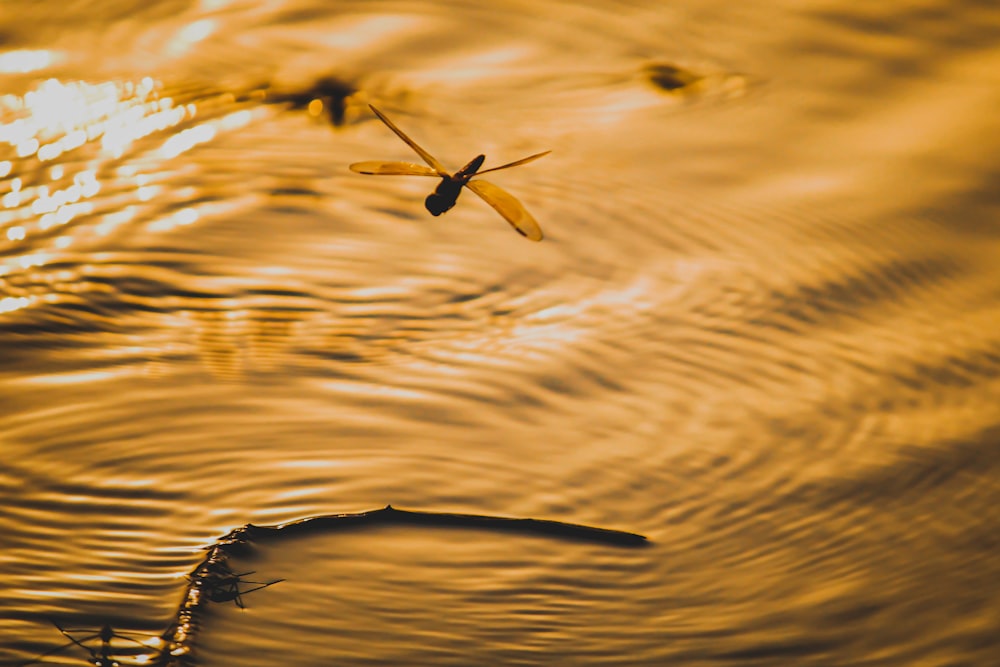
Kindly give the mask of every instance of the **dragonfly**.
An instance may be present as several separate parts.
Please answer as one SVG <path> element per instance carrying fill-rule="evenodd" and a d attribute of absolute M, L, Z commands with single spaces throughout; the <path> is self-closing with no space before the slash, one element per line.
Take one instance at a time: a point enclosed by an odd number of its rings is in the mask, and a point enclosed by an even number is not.
<path fill-rule="evenodd" d="M 357 173 L 369 175 L 408 175 L 438 177 L 443 180 L 425 200 L 425 206 L 432 215 L 438 216 L 453 208 L 463 187 L 467 187 L 489 204 L 521 235 L 533 241 L 542 241 L 543 234 L 536 220 L 514 196 L 490 182 L 475 178 L 483 174 L 526 164 L 547 155 L 552 151 L 545 151 L 505 164 L 480 171 L 486 156 L 482 153 L 452 175 L 440 162 L 401 130 L 387 117 L 373 105 L 368 105 L 380 120 L 421 157 L 428 166 L 406 162 L 392 161 L 364 161 L 349 165 L 350 169 Z"/>
<path fill-rule="evenodd" d="M 24 667 L 39 663 L 47 657 L 59 653 L 72 646 L 77 646 L 89 654 L 90 663 L 96 667 L 119 667 L 121 663 L 114 657 L 112 641 L 116 639 L 131 642 L 144 649 L 155 651 L 148 643 L 140 641 L 128 635 L 133 633 L 123 633 L 115 630 L 107 623 L 99 629 L 67 629 L 61 626 L 55 620 L 50 619 L 55 628 L 70 641 L 56 648 L 41 654 L 18 667 Z M 100 639 L 100 648 L 94 648 L 86 645 L 94 639 Z M 81 637 L 73 637 L 73 634 L 91 633 L 87 636 Z"/>

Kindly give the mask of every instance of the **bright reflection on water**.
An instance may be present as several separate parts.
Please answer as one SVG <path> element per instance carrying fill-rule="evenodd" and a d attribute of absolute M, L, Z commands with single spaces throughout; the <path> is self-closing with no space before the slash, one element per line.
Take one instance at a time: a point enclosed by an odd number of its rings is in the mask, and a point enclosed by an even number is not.
<path fill-rule="evenodd" d="M 0 53 L 0 74 L 24 74 L 45 69 L 61 59 L 60 55 L 47 50 L 17 50 Z"/>
<path fill-rule="evenodd" d="M 1000 242 L 996 160 L 1000 142 L 1000 9 L 974 1 L 861 4 L 816 0 L 758 6 L 716 2 L 555 3 L 321 2 L 146 4 L 117 1 L 101 5 L 16 2 L 0 15 L 0 531 L 0 664 L 18 664 L 67 641 L 52 624 L 157 637 L 171 623 L 201 549 L 234 527 L 385 506 L 564 520 L 644 533 L 654 544 L 639 552 L 516 535 L 398 527 L 272 542 L 240 558 L 247 580 L 286 580 L 245 596 L 246 610 L 216 602 L 197 623 L 196 665 L 433 664 L 988 664 L 1000 650 L 1000 510 Z M 477 197 L 466 194 L 439 219 L 423 210 L 435 179 L 362 177 L 346 168 L 360 160 L 418 160 L 367 108 L 371 101 L 452 169 L 485 152 L 489 166 L 552 148 L 545 160 L 489 175 L 523 202 L 546 231 L 543 243 L 526 242 Z M 132 665 L 161 648 L 120 640 L 113 654 Z M 85 665 L 88 651 L 72 644 L 50 662 Z"/>

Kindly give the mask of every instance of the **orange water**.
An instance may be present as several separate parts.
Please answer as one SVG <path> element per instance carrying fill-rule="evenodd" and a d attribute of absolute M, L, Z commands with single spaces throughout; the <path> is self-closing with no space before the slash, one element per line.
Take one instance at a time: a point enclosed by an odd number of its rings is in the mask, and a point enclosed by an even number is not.
<path fill-rule="evenodd" d="M 233 2 L 159 2 L 0 5 L 0 599 L 0 664 L 16 664 L 65 641 L 48 621 L 159 634 L 171 620 L 201 549 L 235 526 L 384 506 L 574 521 L 647 534 L 655 544 L 641 552 L 515 535 L 395 528 L 271 544 L 240 565 L 282 583 L 246 596 L 247 611 L 215 604 L 199 636 L 199 665 L 527 664 L 976 664 L 989 664 L 1000 651 L 1000 203 L 996 157 L 1000 143 L 1000 8 L 981 2 L 834 3 L 816 0 L 745 5 L 708 1 L 603 3 Z M 552 148 L 541 161 L 489 176 L 528 206 L 547 236 L 540 245 L 524 240 L 471 193 L 440 219 L 422 209 L 431 179 L 360 176 L 346 167 L 358 160 L 418 160 L 366 107 L 372 101 L 452 169 L 485 152 L 488 167 Z M 52 661 L 85 665 L 86 651 L 70 646 Z"/>

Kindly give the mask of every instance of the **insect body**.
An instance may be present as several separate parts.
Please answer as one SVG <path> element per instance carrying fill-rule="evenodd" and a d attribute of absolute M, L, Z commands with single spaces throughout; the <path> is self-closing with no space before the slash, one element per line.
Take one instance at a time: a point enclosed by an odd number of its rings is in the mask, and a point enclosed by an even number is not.
<path fill-rule="evenodd" d="M 268 582 L 262 582 L 246 580 L 241 577 L 255 573 L 252 571 L 238 574 L 234 573 L 205 580 L 205 586 L 208 597 L 214 602 L 226 602 L 233 601 L 240 609 L 246 609 L 243 601 L 242 596 L 283 581 L 285 579 L 280 579 Z M 239 584 L 259 584 L 252 588 L 243 590 L 239 589 Z"/>
<path fill-rule="evenodd" d="M 373 105 L 369 105 L 378 118 L 415 151 L 429 166 L 405 162 L 385 161 L 368 161 L 351 164 L 350 169 L 358 173 L 373 175 L 412 175 L 438 177 L 442 179 L 436 190 L 425 199 L 425 206 L 432 215 L 439 216 L 453 207 L 463 187 L 467 187 L 489 204 L 521 234 L 533 241 L 542 241 L 543 235 L 537 222 L 517 199 L 496 185 L 473 177 L 531 162 L 551 152 L 547 151 L 496 167 L 479 171 L 485 159 L 485 155 L 479 155 L 454 174 L 449 173 L 440 162 L 417 144 Z"/>

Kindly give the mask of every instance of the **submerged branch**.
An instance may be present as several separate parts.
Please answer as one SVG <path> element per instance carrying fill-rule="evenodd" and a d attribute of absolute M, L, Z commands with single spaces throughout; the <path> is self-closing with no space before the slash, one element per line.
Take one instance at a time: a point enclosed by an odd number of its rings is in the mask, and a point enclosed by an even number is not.
<path fill-rule="evenodd" d="M 229 566 L 229 558 L 246 549 L 250 542 L 271 540 L 305 534 L 386 525 L 415 525 L 454 528 L 466 528 L 545 536 L 625 547 L 640 547 L 650 544 L 644 536 L 622 531 L 543 519 L 511 518 L 483 515 L 399 510 L 388 504 L 385 508 L 363 512 L 317 516 L 274 526 L 259 526 L 248 524 L 234 530 L 207 549 L 207 555 L 189 576 L 189 583 L 173 624 L 162 636 L 167 644 L 155 664 L 161 667 L 191 667 L 195 665 L 194 647 L 201 624 L 201 614 L 207 602 L 220 599 L 218 591 L 237 591 L 241 578 Z M 223 597 L 228 600 L 233 599 L 227 592 Z"/>
<path fill-rule="evenodd" d="M 551 520 L 526 518 L 515 518 L 470 514 L 429 512 L 397 509 L 388 504 L 385 508 L 363 512 L 328 515 L 313 517 L 274 526 L 259 526 L 249 524 L 231 533 L 227 538 L 239 535 L 242 539 L 263 540 L 300 534 L 382 525 L 418 525 L 438 527 L 482 529 L 486 530 L 538 535 L 621 546 L 643 546 L 648 544 L 647 538 L 635 533 Z"/>

